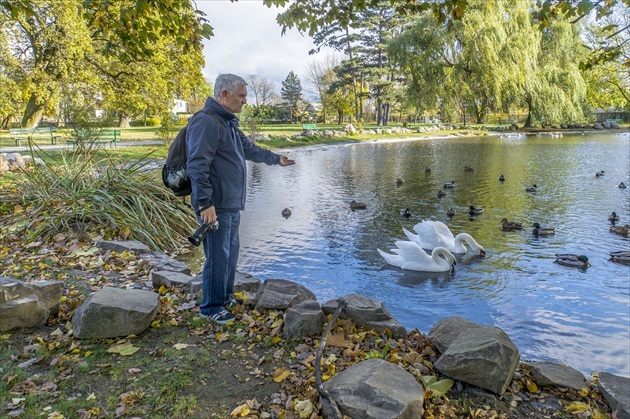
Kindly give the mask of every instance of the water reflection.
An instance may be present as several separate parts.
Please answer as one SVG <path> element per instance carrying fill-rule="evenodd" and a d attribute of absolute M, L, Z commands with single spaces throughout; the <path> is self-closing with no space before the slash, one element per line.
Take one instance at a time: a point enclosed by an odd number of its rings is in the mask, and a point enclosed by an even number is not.
<path fill-rule="evenodd" d="M 610 251 L 630 250 L 629 238 L 609 232 L 608 215 L 615 210 L 625 225 L 630 218 L 630 189 L 618 189 L 619 182 L 629 183 L 630 136 L 625 133 L 563 137 L 535 136 L 512 138 L 489 137 L 380 142 L 286 151 L 298 164 L 284 169 L 259 165 L 249 165 L 247 208 L 242 217 L 240 270 L 262 278 L 284 278 L 303 284 L 313 291 L 321 302 L 355 292 L 381 300 L 403 325 L 426 332 L 442 318 L 458 315 L 479 323 L 499 326 L 505 330 L 526 358 L 567 363 L 585 372 L 604 370 L 630 377 L 630 267 L 608 261 Z M 423 218 L 445 222 L 454 234 L 469 232 L 488 252 L 486 259 L 470 254 L 458 256 L 454 274 L 424 274 L 388 268 L 375 248 L 390 249 L 395 240 L 405 239 L 402 228 L 410 229 Z M 554 253 L 587 254 L 592 266 L 584 271 L 554 264 Z M 557 227 L 554 236 L 533 236 L 532 223 Z M 524 224 L 523 231 L 501 231 L 500 220 L 504 217 Z M 469 205 L 486 208 L 482 216 L 468 217 Z M 353 212 L 348 205 L 354 200 L 366 203 L 368 209 Z M 450 180 L 456 185 L 441 199 L 437 193 Z M 408 221 L 400 215 L 400 208 L 409 208 L 413 215 Z M 280 213 L 285 207 L 293 212 L 286 220 Z M 535 194 L 524 190 L 531 184 L 539 186 Z M 452 207 L 457 213 L 449 218 L 445 212 Z M 594 177 L 599 170 L 605 170 L 605 177 Z M 194 269 L 200 269 L 200 261 L 190 263 Z M 497 181 L 500 174 L 505 175 L 505 182 Z"/>

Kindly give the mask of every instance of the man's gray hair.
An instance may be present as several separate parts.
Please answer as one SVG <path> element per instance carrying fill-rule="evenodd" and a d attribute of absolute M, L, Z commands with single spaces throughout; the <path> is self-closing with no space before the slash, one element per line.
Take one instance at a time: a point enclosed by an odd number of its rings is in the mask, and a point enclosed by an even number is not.
<path fill-rule="evenodd" d="M 238 88 L 247 86 L 246 81 L 241 77 L 237 75 L 231 74 L 220 74 L 217 78 L 215 82 L 214 89 L 214 100 L 220 100 L 222 91 L 227 91 L 231 95 L 235 93 Z"/>

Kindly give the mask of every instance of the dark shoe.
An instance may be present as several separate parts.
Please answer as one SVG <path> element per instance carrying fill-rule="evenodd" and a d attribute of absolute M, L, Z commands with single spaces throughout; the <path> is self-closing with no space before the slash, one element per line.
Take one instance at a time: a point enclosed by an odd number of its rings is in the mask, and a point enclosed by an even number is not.
<path fill-rule="evenodd" d="M 211 315 L 207 315 L 201 314 L 202 318 L 207 318 L 215 323 L 224 325 L 235 320 L 235 316 L 224 309 L 219 312 Z"/>

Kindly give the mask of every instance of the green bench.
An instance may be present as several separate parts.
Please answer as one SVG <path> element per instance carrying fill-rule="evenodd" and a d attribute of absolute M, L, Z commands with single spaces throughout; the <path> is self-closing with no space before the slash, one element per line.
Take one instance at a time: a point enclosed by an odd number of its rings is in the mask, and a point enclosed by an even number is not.
<path fill-rule="evenodd" d="M 607 119 L 606 122 L 614 122 L 618 124 L 619 124 L 623 123 L 623 119 L 619 118 L 620 119 Z"/>
<path fill-rule="evenodd" d="M 499 124 L 508 124 L 513 125 L 511 124 L 515 124 L 518 122 L 515 120 L 505 120 L 499 119 Z"/>
<path fill-rule="evenodd" d="M 302 124 L 302 128 L 305 130 L 317 130 L 317 128 L 316 124 L 312 123 L 307 123 L 309 124 Z"/>
<path fill-rule="evenodd" d="M 58 144 L 58 140 L 57 129 L 53 127 L 38 127 L 34 128 L 22 128 L 10 129 L 9 132 L 13 137 L 14 141 L 17 146 L 22 146 L 22 140 L 33 140 L 39 138 L 51 139 L 51 144 Z"/>
<path fill-rule="evenodd" d="M 75 130 L 71 133 L 73 138 L 65 141 L 74 148 L 76 147 L 83 148 L 100 144 L 109 144 L 110 147 L 115 146 L 120 137 L 120 130 L 115 129 L 101 130 L 96 129 L 92 130 Z"/>

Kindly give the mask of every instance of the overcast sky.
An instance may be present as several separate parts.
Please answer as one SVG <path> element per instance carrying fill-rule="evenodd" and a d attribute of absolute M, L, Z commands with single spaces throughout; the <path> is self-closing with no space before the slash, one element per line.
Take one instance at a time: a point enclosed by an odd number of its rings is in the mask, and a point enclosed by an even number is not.
<path fill-rule="evenodd" d="M 302 36 L 296 29 L 289 30 L 281 37 L 281 29 L 275 20 L 276 16 L 281 10 L 275 7 L 268 8 L 262 4 L 262 0 L 243 0 L 233 3 L 228 0 L 197 0 L 197 7 L 207 14 L 206 18 L 214 29 L 214 36 L 209 40 L 204 40 L 204 53 L 206 64 L 203 75 L 213 84 L 217 75 L 221 73 L 232 73 L 245 77 L 252 73 L 273 81 L 276 86 L 276 94 L 280 92 L 281 84 L 292 70 L 301 80 L 303 88 L 306 88 L 304 78 L 305 70 L 310 62 L 323 60 L 327 54 L 334 54 L 331 48 L 314 55 L 307 54 L 315 46 L 307 35 Z"/>

